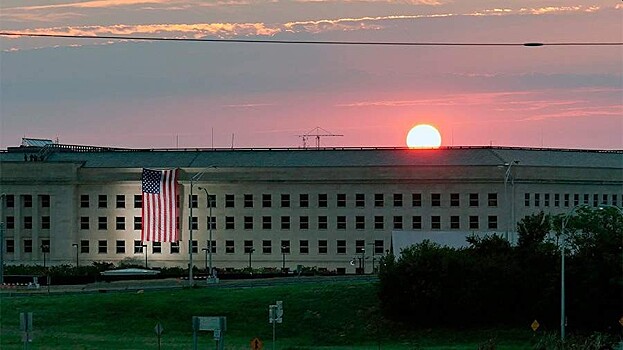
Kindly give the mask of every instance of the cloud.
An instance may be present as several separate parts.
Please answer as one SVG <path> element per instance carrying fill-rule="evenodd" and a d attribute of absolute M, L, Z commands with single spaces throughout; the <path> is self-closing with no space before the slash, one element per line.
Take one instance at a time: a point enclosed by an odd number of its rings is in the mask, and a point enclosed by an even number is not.
<path fill-rule="evenodd" d="M 423 5 L 436 6 L 441 5 L 449 1 L 427 0 L 295 0 L 295 2 L 304 3 L 382 3 L 395 4 L 418 5 Z"/>

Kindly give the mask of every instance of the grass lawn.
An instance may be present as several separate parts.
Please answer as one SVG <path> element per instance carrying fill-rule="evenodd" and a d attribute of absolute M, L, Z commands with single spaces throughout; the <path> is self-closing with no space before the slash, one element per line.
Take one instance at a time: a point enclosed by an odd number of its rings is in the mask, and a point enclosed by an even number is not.
<path fill-rule="evenodd" d="M 248 288 L 202 288 L 136 292 L 114 292 L 90 294 L 3 296 L 0 302 L 0 349 L 23 349 L 19 327 L 19 312 L 34 312 L 34 339 L 30 349 L 157 349 L 157 339 L 154 332 L 155 325 L 160 322 L 164 328 L 161 349 L 192 349 L 192 316 L 227 316 L 226 349 L 249 349 L 251 340 L 256 336 L 263 341 L 265 350 L 272 349 L 272 326 L 268 322 L 268 305 L 283 299 L 284 311 L 284 322 L 277 325 L 277 349 L 475 349 L 488 339 L 494 338 L 498 349 L 525 349 L 529 347 L 533 336 L 528 326 L 523 330 L 446 331 L 442 330 L 409 331 L 400 326 L 383 321 L 378 312 L 375 285 L 369 282 L 355 281 L 321 281 L 314 283 Z M 199 338 L 200 348 L 214 348 L 210 333 L 201 333 Z"/>

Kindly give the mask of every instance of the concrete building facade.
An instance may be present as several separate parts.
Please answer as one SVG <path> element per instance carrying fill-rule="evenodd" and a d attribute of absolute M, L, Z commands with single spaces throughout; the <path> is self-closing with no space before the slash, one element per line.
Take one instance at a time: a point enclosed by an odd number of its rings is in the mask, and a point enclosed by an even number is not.
<path fill-rule="evenodd" d="M 514 237 L 515 223 L 525 216 L 541 211 L 554 214 L 567 212 L 577 205 L 623 205 L 623 151 L 572 150 L 487 147 L 454 147 L 418 150 L 400 148 L 318 149 L 216 149 L 135 150 L 63 145 L 11 147 L 0 154 L 0 192 L 3 196 L 1 217 L 4 223 L 4 258 L 6 264 L 43 264 L 44 254 L 48 264 L 89 264 L 95 261 L 119 262 L 128 258 L 143 261 L 146 250 L 149 266 L 188 266 L 189 249 L 193 249 L 195 266 L 203 269 L 211 223 L 213 240 L 213 266 L 220 269 L 235 268 L 295 268 L 299 265 L 351 274 L 361 265 L 367 273 L 391 247 L 391 236 L 394 231 L 477 233 L 499 233 Z M 141 199 L 141 172 L 143 168 L 180 168 L 180 243 L 140 242 Z M 214 204 L 209 215 L 208 193 Z M 193 242 L 188 241 L 192 226 Z"/>

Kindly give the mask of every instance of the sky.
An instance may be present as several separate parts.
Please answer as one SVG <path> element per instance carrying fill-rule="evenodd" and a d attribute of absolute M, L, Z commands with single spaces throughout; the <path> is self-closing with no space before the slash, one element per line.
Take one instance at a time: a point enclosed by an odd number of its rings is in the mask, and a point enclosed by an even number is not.
<path fill-rule="evenodd" d="M 505 146 L 598 149 L 623 149 L 623 46 L 597 46 L 489 47 L 262 44 L 42 38 L 1 36 L 0 41 L 0 149 L 19 145 L 22 137 L 58 139 L 60 143 L 140 148 L 231 148 L 304 147 L 301 135 L 317 133 L 340 135 L 320 137 L 321 147 L 404 147 L 407 132 L 417 124 L 431 124 L 441 131 L 443 146 Z M 21 33 L 223 39 L 327 41 L 497 43 L 623 42 L 623 2 L 616 0 L 268 0 L 4 0 L 0 2 L 0 31 Z M 306 146 L 315 146 L 316 138 L 309 137 Z"/>

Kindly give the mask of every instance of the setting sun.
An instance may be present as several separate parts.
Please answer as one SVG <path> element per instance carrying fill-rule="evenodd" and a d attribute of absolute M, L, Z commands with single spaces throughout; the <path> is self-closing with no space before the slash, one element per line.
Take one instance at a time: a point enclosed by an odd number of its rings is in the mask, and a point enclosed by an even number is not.
<path fill-rule="evenodd" d="M 410 148 L 438 148 L 441 144 L 441 136 L 438 130 L 434 127 L 430 125 L 425 124 L 421 124 L 414 127 L 408 132 L 406 140 L 407 146 Z"/>

